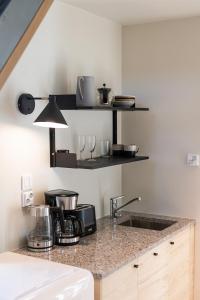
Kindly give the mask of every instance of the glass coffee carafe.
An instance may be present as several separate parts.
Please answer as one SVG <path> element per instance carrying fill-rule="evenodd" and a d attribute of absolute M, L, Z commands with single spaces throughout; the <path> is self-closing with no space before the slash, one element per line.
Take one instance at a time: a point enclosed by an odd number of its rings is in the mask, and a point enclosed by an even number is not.
<path fill-rule="evenodd" d="M 81 221 L 76 218 L 76 217 L 69 214 L 69 212 L 59 210 L 56 225 L 55 240 L 57 245 L 73 245 L 78 243 L 80 239 L 80 237 L 83 232 L 83 227 Z"/>
<path fill-rule="evenodd" d="M 29 250 L 38 252 L 45 251 L 50 251 L 53 246 L 52 224 L 52 222 L 50 212 L 50 207 L 47 205 L 34 205 L 29 207 L 29 219 L 30 217 L 29 224 L 30 226 L 29 231 L 27 237 L 27 245 Z"/>

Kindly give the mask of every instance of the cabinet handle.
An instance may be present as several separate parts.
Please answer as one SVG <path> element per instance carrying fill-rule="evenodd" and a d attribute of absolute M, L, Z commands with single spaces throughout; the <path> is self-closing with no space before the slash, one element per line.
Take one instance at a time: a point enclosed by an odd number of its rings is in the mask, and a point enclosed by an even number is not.
<path fill-rule="evenodd" d="M 134 267 L 135 268 L 139 268 L 139 265 L 138 264 L 134 264 L 133 268 Z"/>
<path fill-rule="evenodd" d="M 158 256 L 158 253 L 156 252 L 153 253 L 154 256 Z"/>
<path fill-rule="evenodd" d="M 173 241 L 171 241 L 170 244 L 173 245 L 176 243 Z"/>

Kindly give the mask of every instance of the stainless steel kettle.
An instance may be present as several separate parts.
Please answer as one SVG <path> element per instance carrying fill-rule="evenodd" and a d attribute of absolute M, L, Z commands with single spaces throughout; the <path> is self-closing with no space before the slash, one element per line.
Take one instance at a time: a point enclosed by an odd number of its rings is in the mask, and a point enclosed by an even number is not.
<path fill-rule="evenodd" d="M 27 245 L 29 250 L 37 252 L 48 251 L 52 249 L 53 245 L 53 244 L 52 221 L 50 211 L 50 207 L 47 205 L 35 205 L 28 207 L 29 211 L 29 219 L 30 217 L 29 224 L 30 228 L 27 237 Z"/>

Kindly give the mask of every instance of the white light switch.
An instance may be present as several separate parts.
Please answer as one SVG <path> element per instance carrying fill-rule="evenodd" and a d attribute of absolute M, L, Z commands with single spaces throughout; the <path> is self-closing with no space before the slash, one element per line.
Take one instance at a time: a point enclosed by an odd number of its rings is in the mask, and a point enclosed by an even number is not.
<path fill-rule="evenodd" d="M 28 174 L 21 176 L 21 206 L 24 207 L 28 206 L 33 204 L 34 197 L 32 187 L 32 176 Z"/>
<path fill-rule="evenodd" d="M 25 174 L 27 175 L 22 175 L 21 178 L 21 190 L 23 191 L 32 190 L 32 176 L 29 174 Z"/>
<path fill-rule="evenodd" d="M 198 167 L 200 164 L 200 156 L 199 154 L 195 154 L 189 153 L 187 155 L 187 165 L 193 167 Z"/>

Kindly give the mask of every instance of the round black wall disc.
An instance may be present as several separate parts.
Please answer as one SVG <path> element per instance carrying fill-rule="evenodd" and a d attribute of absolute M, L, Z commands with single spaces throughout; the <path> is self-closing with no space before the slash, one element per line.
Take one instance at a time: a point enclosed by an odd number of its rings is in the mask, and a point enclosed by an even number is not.
<path fill-rule="evenodd" d="M 31 114 L 34 111 L 35 107 L 35 101 L 32 95 L 28 94 L 24 94 L 20 95 L 20 96 L 18 100 L 18 108 L 21 113 L 27 115 L 27 114 Z"/>

